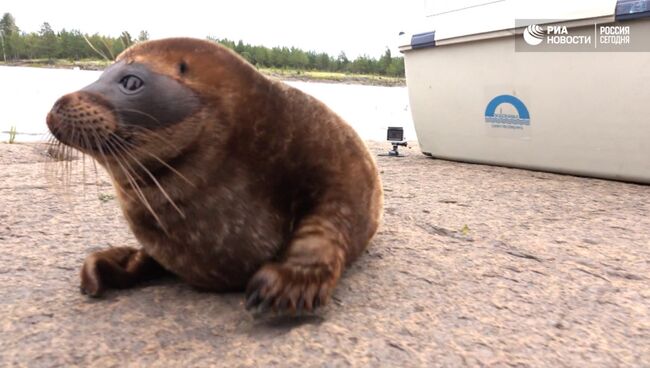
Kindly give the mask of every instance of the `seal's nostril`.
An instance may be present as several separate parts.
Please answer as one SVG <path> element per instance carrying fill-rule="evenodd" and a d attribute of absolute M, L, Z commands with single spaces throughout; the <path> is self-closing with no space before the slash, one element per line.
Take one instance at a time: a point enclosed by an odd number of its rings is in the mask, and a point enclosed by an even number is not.
<path fill-rule="evenodd" d="M 65 95 L 57 100 L 54 105 L 52 109 L 52 110 L 59 111 L 65 108 L 70 102 L 72 98 L 71 95 Z"/>

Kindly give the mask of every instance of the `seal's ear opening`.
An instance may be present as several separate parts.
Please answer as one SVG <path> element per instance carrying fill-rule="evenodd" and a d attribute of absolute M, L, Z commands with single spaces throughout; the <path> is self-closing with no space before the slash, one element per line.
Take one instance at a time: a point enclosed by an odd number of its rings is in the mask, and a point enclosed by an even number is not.
<path fill-rule="evenodd" d="M 181 75 L 185 75 L 188 69 L 188 68 L 187 64 L 183 61 L 181 61 L 179 65 L 179 71 Z"/>

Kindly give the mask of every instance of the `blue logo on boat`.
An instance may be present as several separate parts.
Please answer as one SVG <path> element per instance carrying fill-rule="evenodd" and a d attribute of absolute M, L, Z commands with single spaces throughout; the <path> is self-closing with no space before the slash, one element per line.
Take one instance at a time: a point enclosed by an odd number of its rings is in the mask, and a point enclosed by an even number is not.
<path fill-rule="evenodd" d="M 523 126 L 530 126 L 530 116 L 529 111 L 524 103 L 516 97 L 511 95 L 500 95 L 493 99 L 488 105 L 485 112 L 485 119 L 487 123 L 491 123 L 496 127 L 523 129 Z M 517 115 L 509 114 L 505 114 L 496 111 L 502 104 L 508 104 L 514 107 L 517 112 Z"/>

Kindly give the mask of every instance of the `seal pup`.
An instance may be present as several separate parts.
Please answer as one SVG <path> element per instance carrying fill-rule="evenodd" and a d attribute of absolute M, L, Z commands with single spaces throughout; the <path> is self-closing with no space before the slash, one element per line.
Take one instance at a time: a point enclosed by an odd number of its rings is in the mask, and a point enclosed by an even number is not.
<path fill-rule="evenodd" d="M 55 139 L 92 157 L 109 171 L 121 209 L 141 248 L 115 247 L 88 255 L 81 270 L 81 291 L 95 297 L 110 288 L 126 288 L 169 271 L 197 288 L 215 291 L 246 291 L 246 309 L 286 311 L 310 311 L 326 303 L 344 268 L 366 249 L 382 218 L 382 188 L 376 165 L 363 142 L 349 125 L 318 100 L 279 81 L 268 79 L 237 54 L 215 43 L 196 39 L 176 38 L 140 43 L 124 51 L 95 83 L 58 99 L 46 118 L 48 126 Z"/>

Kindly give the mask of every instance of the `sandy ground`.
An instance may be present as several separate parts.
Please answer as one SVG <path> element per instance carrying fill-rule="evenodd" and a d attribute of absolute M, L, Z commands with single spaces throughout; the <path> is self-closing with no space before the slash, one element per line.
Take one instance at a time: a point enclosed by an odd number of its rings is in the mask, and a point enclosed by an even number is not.
<path fill-rule="evenodd" d="M 276 318 L 255 319 L 243 309 L 243 295 L 201 293 L 171 278 L 130 290 L 109 292 L 104 299 L 92 300 L 78 293 L 78 269 L 89 252 L 111 246 L 136 245 L 123 222 L 106 176 L 87 170 L 84 181 L 79 163 L 66 188 L 56 178 L 57 164 L 45 165 L 43 156 L 32 146 L 0 144 L 0 245 L 0 366 L 220 366 L 231 367 L 276 366 L 392 366 L 408 367 L 463 366 L 579 367 L 650 366 L 650 187 L 607 181 L 433 160 L 420 155 L 418 149 L 407 150 L 408 158 L 378 158 L 385 187 L 385 223 L 369 250 L 344 276 L 330 304 L 317 315 L 298 319 Z M 383 151 L 385 144 L 370 143 L 373 152 Z"/>

